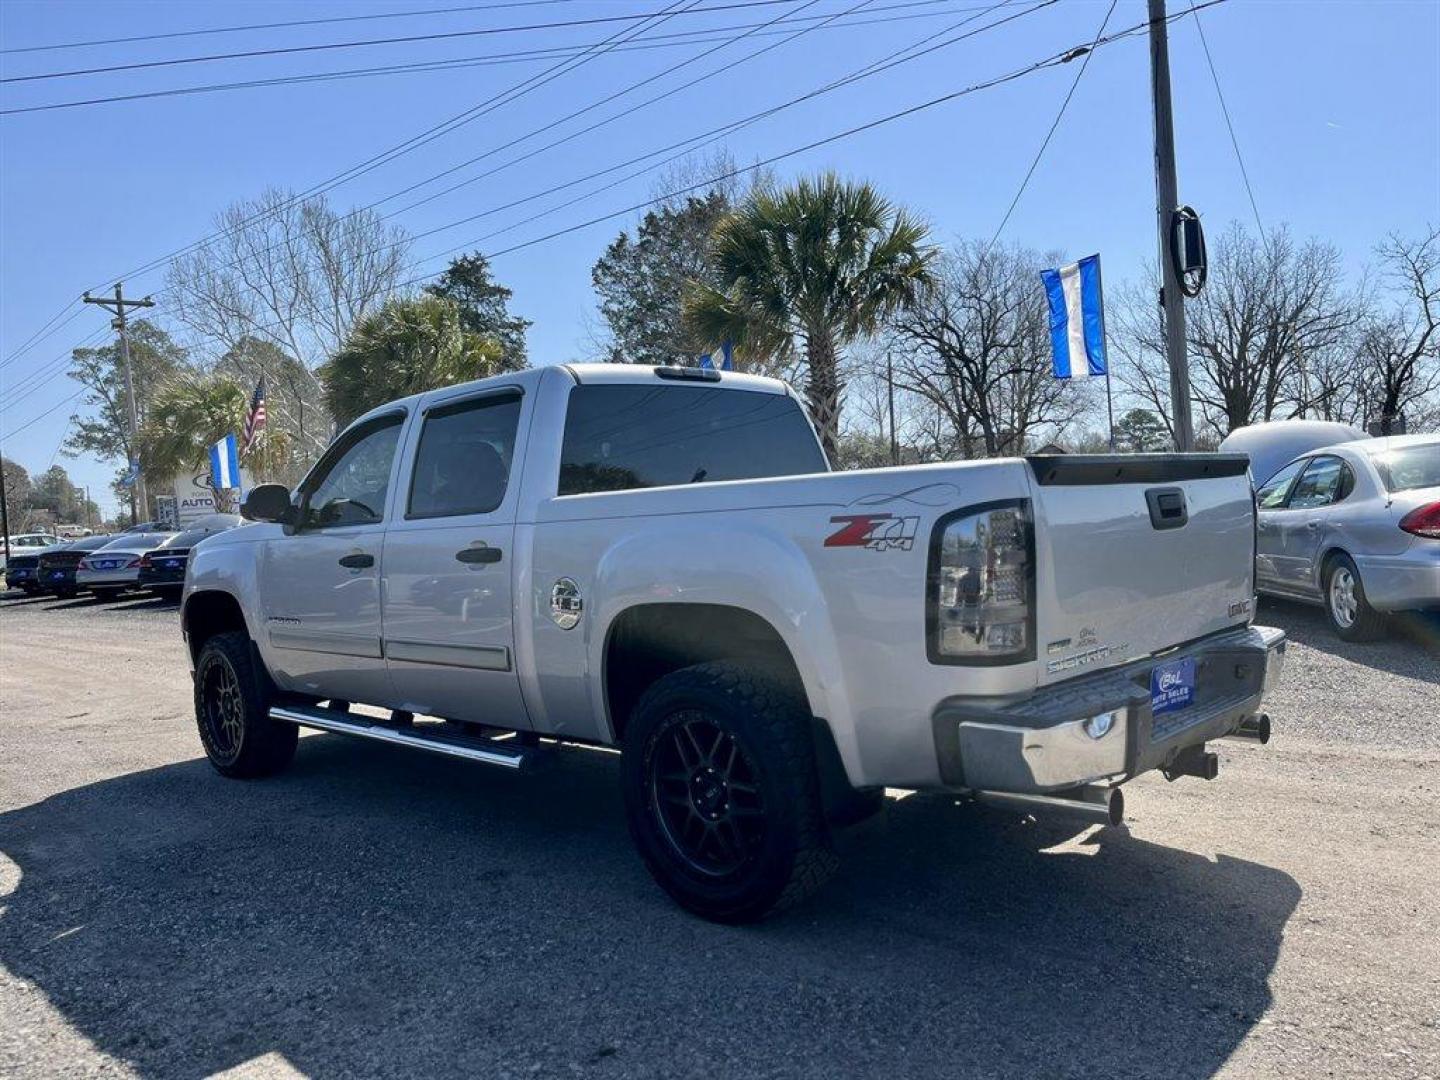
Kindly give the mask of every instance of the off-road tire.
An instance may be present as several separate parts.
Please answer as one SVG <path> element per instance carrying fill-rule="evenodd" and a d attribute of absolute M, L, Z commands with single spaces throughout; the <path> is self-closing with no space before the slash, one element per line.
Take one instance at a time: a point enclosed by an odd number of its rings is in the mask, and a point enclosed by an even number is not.
<path fill-rule="evenodd" d="M 228 632 L 212 636 L 203 644 L 195 665 L 194 694 L 197 726 L 208 760 L 219 773 L 231 778 L 255 778 L 277 773 L 289 765 L 297 748 L 298 730 L 293 724 L 271 720 L 268 714 L 271 693 L 267 674 L 257 669 L 248 637 L 242 632 Z M 216 713 L 227 710 L 228 726 Z"/>
<path fill-rule="evenodd" d="M 1376 610 L 1369 604 L 1358 569 L 1350 557 L 1343 554 L 1336 554 L 1327 564 L 1324 579 L 1324 603 L 1327 616 L 1334 631 L 1342 640 L 1356 642 L 1375 640 L 1384 636 L 1387 629 L 1387 620 L 1384 614 Z M 1337 611 L 1337 590 L 1343 593 L 1348 574 L 1349 592 L 1353 606 L 1353 614 L 1347 623 L 1344 611 Z"/>
<path fill-rule="evenodd" d="M 641 697 L 625 729 L 622 775 L 626 812 L 632 837 L 651 875 L 678 904 L 701 917 L 723 923 L 747 923 L 796 904 L 825 883 L 837 865 L 824 817 L 808 713 L 802 699 L 778 681 L 735 663 L 712 662 L 681 669 L 657 680 Z M 737 869 L 727 873 L 702 872 L 673 838 L 675 829 L 665 823 L 657 784 L 667 739 L 674 738 L 676 726 L 698 715 L 709 730 L 727 735 L 739 750 L 762 807 L 750 813 L 760 824 Z"/>

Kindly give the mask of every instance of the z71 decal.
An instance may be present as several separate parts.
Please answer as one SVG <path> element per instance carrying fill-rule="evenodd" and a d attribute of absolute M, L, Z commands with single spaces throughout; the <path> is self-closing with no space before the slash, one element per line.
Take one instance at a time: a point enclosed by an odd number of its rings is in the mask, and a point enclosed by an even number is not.
<path fill-rule="evenodd" d="M 830 523 L 842 527 L 825 538 L 824 547 L 862 547 L 876 551 L 899 550 L 908 551 L 913 548 L 919 520 L 918 516 L 898 516 L 886 513 L 837 516 L 830 518 Z"/>

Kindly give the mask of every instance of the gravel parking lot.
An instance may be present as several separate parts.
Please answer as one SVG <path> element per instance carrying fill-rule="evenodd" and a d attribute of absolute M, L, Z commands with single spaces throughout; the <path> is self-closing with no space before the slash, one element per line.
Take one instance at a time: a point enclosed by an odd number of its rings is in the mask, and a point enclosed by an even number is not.
<path fill-rule="evenodd" d="M 842 837 L 846 860 L 835 882 L 808 906 L 755 928 L 714 927 L 679 912 L 649 881 L 625 834 L 612 754 L 570 750 L 532 779 L 323 734 L 304 737 L 294 768 L 275 780 L 235 783 L 216 776 L 200 755 L 174 605 L 150 600 L 77 601 L 0 600 L 0 1075 L 314 1075 L 653 1076 L 1440 1077 L 1440 624 L 1415 624 L 1406 636 L 1367 646 L 1338 643 L 1315 610 L 1265 603 L 1259 620 L 1286 628 L 1293 642 L 1270 747 L 1225 742 L 1219 781 L 1143 779 L 1130 786 L 1126 827 L 1078 831 L 919 794 L 892 800 L 885 814 Z"/>

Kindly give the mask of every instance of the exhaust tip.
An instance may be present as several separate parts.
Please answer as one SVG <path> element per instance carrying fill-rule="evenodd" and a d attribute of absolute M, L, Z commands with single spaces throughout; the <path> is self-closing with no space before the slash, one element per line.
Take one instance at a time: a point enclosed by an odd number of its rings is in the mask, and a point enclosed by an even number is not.
<path fill-rule="evenodd" d="M 1125 807 L 1125 801 L 1122 790 L 1118 787 L 1111 789 L 1107 804 L 1108 822 L 1109 826 L 1118 826 L 1123 823 Z"/>

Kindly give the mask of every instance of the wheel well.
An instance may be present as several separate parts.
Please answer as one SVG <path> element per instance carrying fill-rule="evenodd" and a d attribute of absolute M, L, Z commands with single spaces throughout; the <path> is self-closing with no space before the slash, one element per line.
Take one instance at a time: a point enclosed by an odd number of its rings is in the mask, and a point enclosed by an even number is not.
<path fill-rule="evenodd" d="M 1316 564 L 1318 576 L 1316 584 L 1323 593 L 1326 587 L 1326 578 L 1331 564 L 1340 556 L 1348 557 L 1348 553 L 1342 548 L 1335 546 L 1326 550 Z"/>
<path fill-rule="evenodd" d="M 216 634 L 233 631 L 248 632 L 243 613 L 238 601 L 228 593 L 216 591 L 193 593 L 186 601 L 182 615 L 182 624 L 193 663 L 197 658 L 205 642 Z"/>
<path fill-rule="evenodd" d="M 667 603 L 633 606 L 614 619 L 607 637 L 604 665 L 604 682 L 608 719 L 616 742 L 622 741 L 628 718 L 648 686 L 669 673 L 695 664 L 714 661 L 741 662 L 766 668 L 772 676 L 793 687 L 801 700 L 805 700 L 804 687 L 792 655 L 777 631 L 763 618 L 747 610 L 726 605 Z"/>

